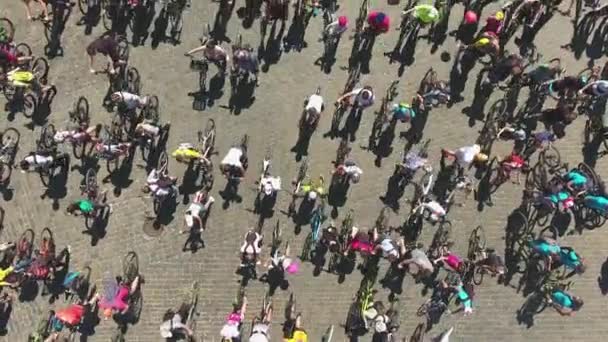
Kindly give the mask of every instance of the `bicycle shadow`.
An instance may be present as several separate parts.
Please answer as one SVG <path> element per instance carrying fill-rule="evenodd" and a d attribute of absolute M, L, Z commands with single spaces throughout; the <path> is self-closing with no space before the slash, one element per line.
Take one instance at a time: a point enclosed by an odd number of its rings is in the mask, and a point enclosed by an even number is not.
<path fill-rule="evenodd" d="M 309 45 L 307 43 L 305 40 L 305 35 L 308 22 L 307 24 L 304 19 L 305 18 L 294 16 L 285 36 L 283 40 L 283 44 L 284 52 L 289 53 L 292 49 L 298 52 L 300 52 Z"/>
<path fill-rule="evenodd" d="M 449 88 L 451 91 L 451 98 L 448 107 L 452 104 L 460 102 L 463 100 L 462 93 L 464 91 L 470 72 L 476 64 L 476 59 L 473 53 L 459 49 L 454 59 L 450 73 L 449 84 Z"/>
<path fill-rule="evenodd" d="M 84 26 L 84 34 L 88 36 L 92 33 L 94 27 L 96 27 L 102 19 L 101 17 L 102 13 L 101 2 L 91 7 L 89 6 L 85 15 L 82 15 L 76 25 L 80 26 Z"/>
<path fill-rule="evenodd" d="M 243 109 L 247 109 L 254 103 L 256 99 L 254 95 L 256 86 L 256 81 L 251 80 L 247 79 L 246 81 L 243 81 L 236 85 L 236 91 L 230 96 L 228 106 L 220 106 L 220 107 L 229 109 L 232 114 L 236 115 L 240 115 Z"/>
<path fill-rule="evenodd" d="M 166 31 L 169 25 L 169 18 L 167 14 L 165 9 L 162 9 L 154 22 L 154 26 L 153 30 L 151 34 L 151 45 L 152 49 L 157 49 L 161 42 L 163 43 L 167 41 Z"/>
<path fill-rule="evenodd" d="M 397 120 L 391 120 L 390 124 L 379 134 L 378 141 L 372 144 L 372 148 L 371 150 L 376 157 L 374 163 L 376 167 L 381 167 L 382 163 L 382 159 L 389 157 L 393 151 L 392 145 L 395 137 Z"/>
<path fill-rule="evenodd" d="M 65 158 L 67 159 L 66 163 L 59 168 L 59 172 L 57 172 L 53 169 L 49 178 L 49 183 L 45 190 L 40 197 L 42 199 L 48 198 L 52 200 L 52 209 L 56 211 L 59 210 L 59 200 L 65 198 L 67 195 L 67 184 L 69 172 L 70 159 L 69 155 L 65 154 Z"/>
<path fill-rule="evenodd" d="M 231 4 L 223 13 L 223 10 L 221 3 L 216 13 L 214 22 L 212 32 L 210 32 L 211 37 L 215 39 L 218 43 L 225 42 L 230 43 L 231 39 L 227 35 L 227 29 L 228 23 L 232 16 L 233 11 L 235 7 L 236 1 L 231 0 Z"/>
<path fill-rule="evenodd" d="M 131 44 L 135 47 L 142 45 L 144 45 L 150 34 L 148 32 L 153 22 L 153 19 L 156 13 L 155 6 L 154 7 L 155 1 L 147 1 L 145 5 L 140 5 L 134 8 L 133 17 L 133 24 L 132 29 Z"/>
<path fill-rule="evenodd" d="M 127 156 L 123 158 L 118 168 L 102 179 L 103 184 L 109 182 L 114 186 L 113 192 L 117 197 L 121 195 L 122 189 L 126 189 L 133 183 L 133 179 L 130 178 L 133 167 L 133 163 L 135 155 L 135 145 L 132 145 Z"/>
<path fill-rule="evenodd" d="M 199 170 L 194 167 L 194 163 L 189 163 L 185 171 L 182 180 L 182 184 L 178 188 L 179 192 L 182 196 L 182 204 L 186 205 L 190 203 L 190 199 L 189 196 L 193 194 L 202 189 L 202 184 L 197 184 L 197 180 L 199 179 Z"/>
<path fill-rule="evenodd" d="M 295 144 L 290 151 L 296 154 L 295 159 L 298 163 L 302 158 L 304 156 L 308 156 L 308 149 L 311 141 L 312 135 L 314 131 L 307 127 L 303 127 L 299 129 L 298 139 Z"/>
<path fill-rule="evenodd" d="M 535 325 L 535 321 L 534 320 L 536 315 L 542 312 L 546 307 L 543 296 L 540 294 L 535 292 L 527 298 L 523 304 L 517 311 L 516 319 L 519 325 L 525 325 L 528 329 Z"/>
<path fill-rule="evenodd" d="M 45 34 L 47 42 L 44 48 L 45 55 L 50 59 L 64 56 L 63 48 L 61 45 L 61 37 L 65 29 L 65 25 L 68 21 L 72 12 L 72 7 L 62 2 L 57 2 L 52 5 L 53 16 L 49 34 Z M 56 17 L 56 13 L 61 13 L 60 15 Z"/>

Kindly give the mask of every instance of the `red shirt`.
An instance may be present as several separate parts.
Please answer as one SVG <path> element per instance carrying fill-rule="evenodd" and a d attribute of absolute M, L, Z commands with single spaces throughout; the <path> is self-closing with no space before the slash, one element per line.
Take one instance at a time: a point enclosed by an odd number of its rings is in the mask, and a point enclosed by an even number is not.
<path fill-rule="evenodd" d="M 491 32 L 497 35 L 501 33 L 503 21 L 498 20 L 496 17 L 492 16 L 488 18 L 487 17 L 486 24 L 484 30 L 486 32 Z"/>
<path fill-rule="evenodd" d="M 390 22 L 389 16 L 381 12 L 375 11 L 371 13 L 370 13 L 367 20 L 370 27 L 375 33 L 383 33 L 388 32 L 389 28 Z M 377 18 L 380 13 L 384 14 L 384 18 L 383 21 L 378 24 L 377 22 Z"/>

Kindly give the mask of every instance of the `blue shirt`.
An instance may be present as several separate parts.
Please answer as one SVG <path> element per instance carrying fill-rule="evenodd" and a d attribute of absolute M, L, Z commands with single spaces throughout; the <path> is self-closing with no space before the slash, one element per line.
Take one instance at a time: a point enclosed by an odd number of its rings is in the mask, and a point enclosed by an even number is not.
<path fill-rule="evenodd" d="M 556 245 L 550 244 L 543 240 L 536 240 L 531 242 L 531 247 L 535 250 L 540 254 L 544 256 L 548 256 L 551 254 L 556 254 L 560 253 L 561 249 L 558 245 Z"/>
<path fill-rule="evenodd" d="M 398 120 L 404 122 L 408 121 L 416 116 L 416 114 L 414 110 L 411 106 L 395 105 L 393 107 L 393 117 Z"/>
<path fill-rule="evenodd" d="M 563 249 L 559 252 L 560 256 L 560 260 L 564 265 L 566 267 L 570 269 L 573 269 L 577 267 L 581 264 L 580 260 L 578 256 L 575 252 L 570 250 Z"/>
<path fill-rule="evenodd" d="M 585 206 L 594 209 L 601 211 L 606 211 L 608 207 L 608 199 L 602 196 L 586 196 L 584 199 Z"/>
<path fill-rule="evenodd" d="M 555 290 L 551 295 L 553 302 L 565 308 L 572 308 L 573 304 L 572 300 L 570 296 L 564 292 L 560 290 Z"/>
<path fill-rule="evenodd" d="M 569 182 L 572 182 L 574 186 L 578 187 L 582 187 L 583 186 L 587 183 L 587 179 L 585 176 L 578 172 L 574 171 L 571 171 L 567 173 L 566 178 Z"/>

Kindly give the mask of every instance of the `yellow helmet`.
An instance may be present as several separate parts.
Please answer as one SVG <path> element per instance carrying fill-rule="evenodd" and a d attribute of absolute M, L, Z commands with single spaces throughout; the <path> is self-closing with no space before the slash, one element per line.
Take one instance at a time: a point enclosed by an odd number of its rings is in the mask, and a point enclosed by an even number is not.
<path fill-rule="evenodd" d="M 505 16 L 504 17 L 504 12 L 502 11 L 498 11 L 497 13 L 496 11 L 495 18 L 500 21 L 502 21 L 503 20 Z"/>
<path fill-rule="evenodd" d="M 489 156 L 483 153 L 479 153 L 475 156 L 475 160 L 478 162 L 485 162 L 488 160 Z"/>

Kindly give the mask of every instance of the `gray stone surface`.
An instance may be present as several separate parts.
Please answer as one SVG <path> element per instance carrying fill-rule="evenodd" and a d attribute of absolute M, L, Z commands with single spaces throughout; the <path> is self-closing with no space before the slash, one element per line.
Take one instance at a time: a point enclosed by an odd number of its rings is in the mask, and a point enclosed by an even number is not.
<path fill-rule="evenodd" d="M 316 41 L 321 27 L 321 18 L 313 18 L 306 36 L 309 45 L 300 52 L 283 53 L 279 62 L 261 74 L 254 103 L 236 116 L 225 109 L 229 91 L 204 111 L 194 111 L 188 93 L 197 90 L 197 75 L 190 71 L 183 53 L 196 46 L 203 24 L 212 21 L 218 4 L 194 0 L 192 8 L 185 14 L 183 40 L 180 45 L 161 44 L 153 50 L 148 39 L 145 46 L 132 48 L 131 62 L 142 75 L 142 93 L 159 95 L 161 106 L 161 119 L 172 123 L 168 147 L 173 150 L 179 142 L 193 141 L 208 117 L 217 122 L 219 159 L 244 132 L 251 136 L 250 153 L 251 168 L 240 190 L 244 201 L 225 210 L 218 204 L 213 209 L 205 235 L 206 247 L 194 254 L 181 250 L 186 236 L 178 234 L 185 205 L 180 204 L 174 219 L 161 237 L 149 240 L 142 232 L 143 218 L 151 202 L 139 193 L 146 176 L 142 168 L 134 166 L 129 185 L 119 197 L 109 196 L 114 208 L 105 237 L 93 247 L 89 236 L 83 234 L 83 218 L 65 216 L 65 205 L 79 196 L 77 187 L 83 176 L 77 171 L 70 172 L 66 195 L 59 199 L 59 209 L 54 210 L 49 199 L 39 199 L 43 191 L 37 174 L 13 174 L 14 197 L 0 204 L 7 211 L 1 241 L 15 240 L 24 229 L 31 228 L 40 233 L 45 226 L 52 228 L 60 247 L 70 244 L 75 268 L 90 262 L 94 279 L 100 280 L 105 272 L 120 273 L 122 256 L 133 249 L 139 255 L 140 269 L 146 280 L 142 287 L 144 308 L 140 322 L 128 328 L 127 341 L 159 341 L 158 325 L 165 310 L 178 304 L 193 280 L 198 280 L 202 286 L 198 333 L 206 341 L 219 341 L 218 333 L 239 285 L 234 271 L 239 262 L 238 249 L 246 230 L 258 220 L 251 210 L 255 194 L 253 190 L 258 166 L 268 145 L 274 149 L 273 171 L 287 180 L 295 175 L 297 164 L 290 149 L 295 142 L 302 100 L 321 85 L 328 109 L 343 87 L 348 73 L 341 68 L 346 66 L 352 40 L 342 39 L 333 72 L 327 76 L 312 64 L 322 51 L 322 45 Z M 607 243 L 603 228 L 564 238 L 566 244 L 576 247 L 588 260 L 589 270 L 574 282 L 573 291 L 585 298 L 585 307 L 573 317 L 562 317 L 550 309 L 537 316 L 532 328 L 517 323 L 516 312 L 526 299 L 514 289 L 488 281 L 476 290 L 475 314 L 468 317 L 457 314 L 444 318 L 431 334 L 437 334 L 446 327 L 456 326 L 452 341 L 522 341 L 555 340 L 602 341 L 608 331 L 605 322 L 608 317 L 597 282 Z M 90 100 L 93 122 L 109 123 L 111 116 L 100 106 L 107 86 L 105 77 L 89 75 L 84 47 L 103 30 L 100 24 L 91 35 L 84 35 L 84 27 L 75 25 L 80 16 L 76 7 L 62 40 L 66 55 L 51 60 L 50 80 L 59 90 L 49 120 L 60 128 L 66 124 L 72 103 L 82 94 Z M 301 273 L 290 278 L 289 291 L 278 291 L 274 296 L 276 311 L 280 314 L 290 291 L 296 294 L 311 341 L 318 341 L 328 324 L 335 324 L 339 342 L 343 340 L 340 327 L 360 281 L 360 275 L 355 272 L 339 285 L 336 276 L 325 273 L 313 278 L 311 264 L 305 264 Z M 377 197 L 385 192 L 387 178 L 392 172 L 391 164 L 399 155 L 395 151 L 379 169 L 373 165 L 374 156 L 361 148 L 371 129 L 372 111 L 368 110 L 364 115 L 353 152 L 365 172 L 361 183 L 351 188 L 346 206 L 355 210 L 355 224 L 363 227 L 372 225 L 382 204 Z M 479 212 L 472 201 L 450 213 L 459 251 L 465 252 L 469 232 L 480 223 L 485 227 L 489 245 L 503 250 L 506 217 L 519 203 L 521 187 L 507 183 L 494 195 L 494 205 Z M 432 139 L 430 150 L 436 166 L 441 147 L 454 148 L 473 143 L 481 126 L 480 121 L 470 128 L 463 108 L 470 105 L 478 65 L 471 73 L 463 95 L 466 99 L 452 107 L 432 110 L 424 134 Z M 399 89 L 401 99 L 410 99 L 426 70 L 431 66 L 437 70 L 440 78 L 448 79 L 451 64 L 440 61 L 440 52 L 447 51 L 453 56 L 457 48 L 452 36 L 433 55 L 424 39 L 416 47 L 414 64 L 405 68 Z M 569 41 L 573 25 L 568 19 L 557 14 L 541 31 L 535 41 L 546 58 L 560 57 L 570 73 L 581 71 L 590 59 L 586 53 L 578 60 L 559 47 Z M 34 301 L 16 303 L 3 341 L 24 341 L 41 314 L 49 308 L 48 299 L 38 296 Z M 372 85 L 381 92 L 397 76 L 399 63 L 389 65 L 381 53 L 392 48 L 398 34 L 392 30 L 377 40 L 369 74 L 363 75 L 362 83 Z M 326 110 L 310 145 L 311 173 L 329 176 L 338 142 L 321 137 L 331 122 L 331 110 Z M 0 16 L 9 16 L 17 25 L 16 40 L 29 43 L 38 55 L 42 54 L 45 41 L 42 24 L 26 22 L 21 1 L 2 1 Z M 406 276 L 401 297 L 402 333 L 409 335 L 420 320 L 415 313 L 422 301 L 421 287 Z M 573 164 L 581 160 L 581 137 L 584 120 L 579 118 L 568 130 L 567 138 L 557 144 L 563 158 Z M 31 150 L 40 127 L 32 131 L 24 125 L 30 121 L 19 115 L 11 122 L 4 120 L 0 127 L 17 127 L 22 133 L 21 155 Z M 295 237 L 292 223 L 278 210 L 264 228 L 267 233 L 276 219 L 280 219 L 287 239 L 298 254 L 308 228 Z M 256 45 L 259 40 L 258 22 L 250 29 L 245 30 L 234 15 L 229 22 L 228 37 L 242 33 L 245 41 Z M 253 280 L 246 290 L 251 303 L 247 318 L 248 323 L 258 310 L 266 285 Z M 115 326 L 112 321 L 102 321 L 88 341 L 107 341 Z M 372 1 L 372 8 L 388 10 L 394 27 L 399 22 L 398 6 L 389 6 L 384 2 Z M 357 2 L 347 2 L 339 11 L 348 15 L 353 26 L 358 7 Z M 215 169 L 216 181 L 212 194 L 219 200 L 219 192 L 226 183 Z M 450 26 L 455 29 L 463 10 L 459 4 L 453 8 Z M 286 209 L 289 199 L 289 193 L 280 193 L 277 209 Z M 184 168 L 171 160 L 170 169 L 174 175 L 182 177 Z M 273 341 L 279 341 L 281 326 L 278 318 L 273 326 Z M 606 159 L 600 159 L 595 168 L 606 177 Z M 393 214 L 390 221 L 395 225 L 406 216 L 403 209 L 399 215 Z M 421 237 L 428 243 L 433 231 L 430 227 Z M 495 149 L 499 154 L 508 152 L 505 144 Z M 49 307 L 59 308 L 66 304 L 60 300 Z M 394 146 L 397 152 L 404 142 L 397 139 Z M 489 103 L 503 95 L 496 91 Z M 376 298 L 386 300 L 386 295 L 382 290 Z M 99 176 L 107 175 L 103 163 Z M 134 164 L 143 164 L 138 154 Z"/>

